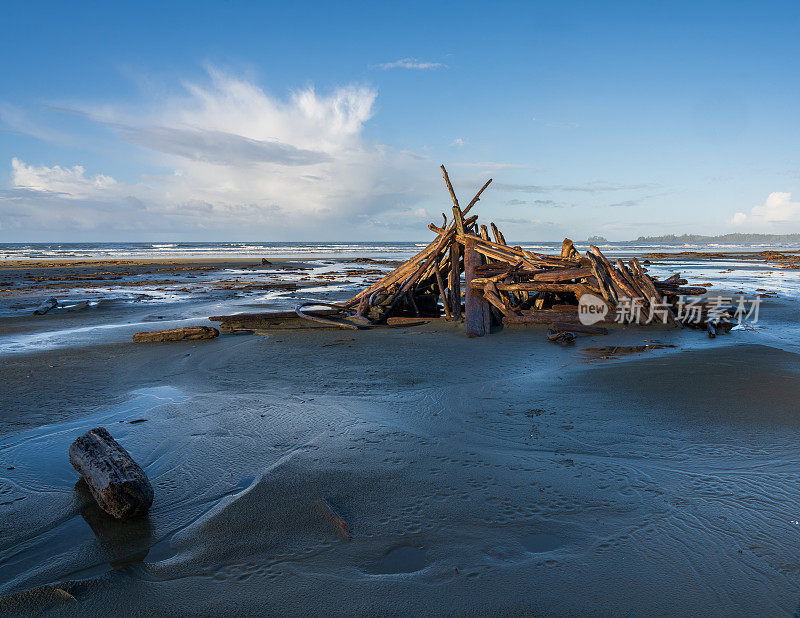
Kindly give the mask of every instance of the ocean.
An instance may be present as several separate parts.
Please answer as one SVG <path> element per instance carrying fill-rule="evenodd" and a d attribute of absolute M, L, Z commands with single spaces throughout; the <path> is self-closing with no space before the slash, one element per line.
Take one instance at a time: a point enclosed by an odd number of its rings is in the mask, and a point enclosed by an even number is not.
<path fill-rule="evenodd" d="M 113 259 L 210 259 L 241 258 L 312 259 L 369 257 L 387 259 L 407 259 L 430 242 L 387 242 L 355 241 L 351 242 L 107 242 L 85 243 L 0 243 L 0 261 L 30 260 Z M 630 242 L 605 242 L 598 245 L 603 251 L 618 255 L 633 255 L 651 252 L 667 253 L 692 252 L 725 252 L 746 253 L 764 251 L 785 251 L 800 250 L 800 244 L 772 243 L 745 244 L 701 243 L 666 244 Z M 561 241 L 510 242 L 529 250 L 546 253 L 559 253 Z M 575 246 L 582 252 L 588 249 L 589 242 L 576 241 Z"/>

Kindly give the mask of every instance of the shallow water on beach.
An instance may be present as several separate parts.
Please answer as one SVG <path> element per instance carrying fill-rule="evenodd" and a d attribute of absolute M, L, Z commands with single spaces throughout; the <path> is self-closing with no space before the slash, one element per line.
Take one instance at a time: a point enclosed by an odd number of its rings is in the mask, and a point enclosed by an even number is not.
<path fill-rule="evenodd" d="M 150 329 L 157 322 L 162 329 L 207 323 L 207 316 L 245 312 L 293 310 L 299 303 L 314 300 L 336 302 L 349 297 L 393 268 L 393 263 L 371 263 L 323 259 L 304 262 L 289 262 L 271 266 L 222 264 L 194 270 L 179 266 L 177 270 L 162 265 L 123 270 L 110 287 L 81 287 L 80 281 L 66 279 L 60 289 L 45 281 L 41 290 L 33 283 L 17 292 L 13 286 L 0 293 L 0 356 L 50 349 L 129 340 L 134 332 Z M 800 300 L 800 270 L 784 269 L 756 259 L 684 259 L 677 257 L 653 259 L 648 266 L 651 273 L 662 278 L 678 272 L 693 285 L 707 286 L 710 300 L 722 295 L 735 303 L 743 295 L 750 304 L 756 297 Z M 48 296 L 55 296 L 61 305 L 46 315 L 34 319 L 31 312 Z M 796 321 L 787 326 L 794 330 Z"/>

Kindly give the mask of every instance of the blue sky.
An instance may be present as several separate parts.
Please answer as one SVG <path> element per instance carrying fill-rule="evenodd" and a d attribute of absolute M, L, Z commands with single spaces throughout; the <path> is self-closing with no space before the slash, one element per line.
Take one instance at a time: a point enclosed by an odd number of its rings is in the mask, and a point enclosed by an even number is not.
<path fill-rule="evenodd" d="M 174 240 L 314 240 L 421 239 L 430 236 L 426 226 L 451 210 L 438 167 L 445 162 L 464 202 L 487 177 L 495 178 L 477 211 L 516 240 L 545 240 L 601 234 L 613 240 L 661 233 L 800 232 L 800 42 L 800 4 L 788 2 L 608 3 L 289 3 L 243 2 L 97 3 L 32 2 L 4 4 L 0 65 L 0 241 Z"/>

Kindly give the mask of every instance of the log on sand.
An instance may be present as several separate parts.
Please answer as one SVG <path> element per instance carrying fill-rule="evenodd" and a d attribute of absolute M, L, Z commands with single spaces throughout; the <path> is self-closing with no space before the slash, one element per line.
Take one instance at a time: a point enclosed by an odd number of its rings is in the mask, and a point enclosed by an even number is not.
<path fill-rule="evenodd" d="M 99 427 L 88 432 L 76 439 L 69 448 L 69 461 L 87 484 L 94 498 L 102 510 L 118 519 L 128 518 L 142 515 L 147 512 L 152 504 L 154 496 L 153 489 L 143 469 L 135 462 L 131 456 L 109 433 L 105 428 Z"/>
<path fill-rule="evenodd" d="M 139 343 L 156 342 L 166 342 L 188 340 L 203 340 L 215 338 L 219 335 L 219 331 L 215 328 L 206 326 L 196 326 L 173 329 L 141 332 L 133 334 L 133 342 Z"/>
<path fill-rule="evenodd" d="M 52 309 L 58 306 L 58 301 L 55 297 L 51 297 L 46 300 L 34 311 L 34 315 L 44 315 Z"/>

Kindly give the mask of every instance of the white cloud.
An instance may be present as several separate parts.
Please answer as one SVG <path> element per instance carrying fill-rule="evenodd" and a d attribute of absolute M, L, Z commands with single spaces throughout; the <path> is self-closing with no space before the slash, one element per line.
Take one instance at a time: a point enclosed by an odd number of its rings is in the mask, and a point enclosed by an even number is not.
<path fill-rule="evenodd" d="M 789 223 L 800 224 L 800 202 L 792 201 L 791 193 L 785 192 L 774 192 L 769 194 L 764 204 L 754 206 L 751 210 L 749 215 L 739 211 L 733 216 L 732 223 L 738 226 L 746 225 L 754 229 L 777 229 L 780 225 Z"/>
<path fill-rule="evenodd" d="M 142 209 L 147 213 L 145 229 L 189 231 L 194 228 L 238 231 L 257 235 L 259 226 L 274 238 L 276 229 L 319 229 L 334 234 L 331 223 L 348 227 L 361 215 L 373 216 L 390 211 L 405 212 L 420 200 L 420 190 L 431 189 L 425 161 L 363 138 L 364 127 L 373 115 L 376 90 L 360 86 L 345 86 L 322 96 L 311 87 L 291 93 L 286 101 L 273 97 L 253 83 L 211 70 L 208 84 L 187 83 L 179 97 L 155 99 L 133 108 L 117 105 L 83 107 L 78 110 L 92 120 L 114 130 L 120 139 L 143 149 L 148 164 L 162 167 L 166 171 L 131 182 L 119 182 L 97 170 L 87 171 L 82 166 L 66 167 L 58 165 L 37 167 L 15 158 L 12 162 L 12 188 L 0 193 L 0 216 L 13 225 L 45 228 L 55 223 L 83 228 L 137 229 L 143 226 Z M 78 200 L 82 202 L 78 209 L 65 206 Z"/>
<path fill-rule="evenodd" d="M 75 166 L 71 168 L 63 168 L 57 165 L 52 167 L 43 166 L 39 167 L 28 165 L 16 158 L 12 158 L 12 181 L 15 187 L 33 191 L 55 193 L 69 199 L 76 199 L 89 197 L 98 192 L 103 192 L 113 189 L 118 184 L 114 178 L 101 174 L 90 177 L 86 177 L 83 166 Z"/>
<path fill-rule="evenodd" d="M 434 69 L 447 68 L 447 65 L 437 62 L 430 62 L 422 61 L 419 59 L 409 57 L 390 62 L 379 64 L 378 67 L 383 70 L 388 70 L 397 68 L 417 70 L 430 70 Z"/>
<path fill-rule="evenodd" d="M 451 146 L 463 147 L 467 142 L 463 139 L 459 137 L 455 138 L 451 144 Z"/>

